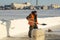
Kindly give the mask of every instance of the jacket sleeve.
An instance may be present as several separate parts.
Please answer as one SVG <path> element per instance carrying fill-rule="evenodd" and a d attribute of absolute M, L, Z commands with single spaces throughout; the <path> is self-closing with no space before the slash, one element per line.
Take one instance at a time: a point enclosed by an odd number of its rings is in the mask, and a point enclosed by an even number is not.
<path fill-rule="evenodd" d="M 26 18 L 26 19 L 31 18 L 31 14 L 29 14 Z"/>
<path fill-rule="evenodd" d="M 28 19 L 28 16 L 25 18 Z"/>

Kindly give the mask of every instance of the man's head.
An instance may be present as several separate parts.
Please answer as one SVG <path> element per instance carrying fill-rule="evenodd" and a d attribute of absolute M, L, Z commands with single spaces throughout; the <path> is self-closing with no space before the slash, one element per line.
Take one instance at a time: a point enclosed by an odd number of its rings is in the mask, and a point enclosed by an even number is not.
<path fill-rule="evenodd" d="M 33 15 L 38 15 L 36 14 L 37 12 L 37 11 L 33 11 L 31 12 Z"/>

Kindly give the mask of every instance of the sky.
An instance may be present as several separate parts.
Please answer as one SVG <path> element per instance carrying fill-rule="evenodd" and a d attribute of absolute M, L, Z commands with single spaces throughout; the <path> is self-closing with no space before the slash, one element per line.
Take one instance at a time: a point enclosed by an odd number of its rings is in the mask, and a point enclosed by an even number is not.
<path fill-rule="evenodd" d="M 0 5 L 8 5 L 12 3 L 22 3 L 29 2 L 33 5 L 36 5 L 36 0 L 0 0 Z M 55 4 L 59 4 L 60 6 L 60 0 L 38 0 L 38 5 L 46 5 Z"/>

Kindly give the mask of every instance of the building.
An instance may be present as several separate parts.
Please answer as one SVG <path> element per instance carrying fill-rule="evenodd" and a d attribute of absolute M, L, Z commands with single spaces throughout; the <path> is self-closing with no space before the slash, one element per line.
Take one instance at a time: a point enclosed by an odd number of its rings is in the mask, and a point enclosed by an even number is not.
<path fill-rule="evenodd" d="M 4 8 L 6 10 L 10 10 L 11 9 L 11 5 L 5 5 Z"/>
<path fill-rule="evenodd" d="M 36 9 L 39 10 L 41 9 L 41 6 L 35 6 Z"/>
<path fill-rule="evenodd" d="M 0 6 L 0 10 L 3 10 L 5 8 L 2 6 Z"/>
<path fill-rule="evenodd" d="M 23 9 L 24 7 L 31 6 L 31 4 L 26 2 L 26 3 L 19 4 L 15 3 L 12 3 L 11 6 L 12 9 Z"/>
<path fill-rule="evenodd" d="M 56 4 L 52 4 L 52 7 L 55 8 L 60 8 L 60 5 Z"/>
<path fill-rule="evenodd" d="M 46 10 L 48 10 L 48 6 L 41 6 L 41 9 Z"/>
<path fill-rule="evenodd" d="M 46 10 L 48 9 L 48 6 L 43 6 L 43 9 Z"/>

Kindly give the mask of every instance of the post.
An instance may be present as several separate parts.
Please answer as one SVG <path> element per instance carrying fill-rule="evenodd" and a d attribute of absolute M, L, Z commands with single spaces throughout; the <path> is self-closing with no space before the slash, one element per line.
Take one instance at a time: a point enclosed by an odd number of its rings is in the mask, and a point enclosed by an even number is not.
<path fill-rule="evenodd" d="M 36 0 L 36 5 L 38 5 L 38 0 Z"/>
<path fill-rule="evenodd" d="M 33 29 L 32 33 L 31 37 L 32 35 L 32 40 L 45 40 L 45 31 L 41 29 Z"/>

